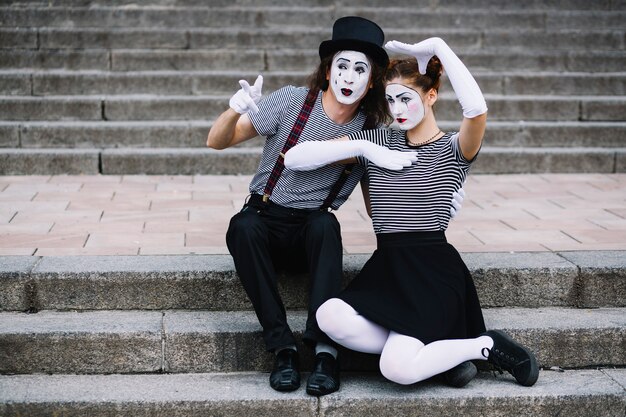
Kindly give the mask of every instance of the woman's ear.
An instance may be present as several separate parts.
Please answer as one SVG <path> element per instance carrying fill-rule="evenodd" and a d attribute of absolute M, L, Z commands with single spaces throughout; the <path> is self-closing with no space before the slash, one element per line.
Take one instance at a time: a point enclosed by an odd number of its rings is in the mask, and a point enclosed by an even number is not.
<path fill-rule="evenodd" d="M 432 88 L 427 92 L 426 96 L 426 100 L 429 105 L 434 105 L 438 98 L 438 93 L 436 89 Z"/>

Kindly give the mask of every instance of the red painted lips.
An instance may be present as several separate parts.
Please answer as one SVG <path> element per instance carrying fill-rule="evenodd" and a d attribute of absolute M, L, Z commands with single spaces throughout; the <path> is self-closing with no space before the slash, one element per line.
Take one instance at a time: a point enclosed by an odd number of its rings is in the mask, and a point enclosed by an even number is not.
<path fill-rule="evenodd" d="M 348 89 L 341 89 L 342 94 L 345 96 L 350 96 L 353 92 L 352 90 Z"/>

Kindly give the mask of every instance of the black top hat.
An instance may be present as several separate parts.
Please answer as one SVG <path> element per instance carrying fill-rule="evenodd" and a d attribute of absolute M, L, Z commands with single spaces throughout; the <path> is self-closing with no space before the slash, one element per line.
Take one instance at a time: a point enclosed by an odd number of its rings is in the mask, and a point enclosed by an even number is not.
<path fill-rule="evenodd" d="M 319 54 L 322 59 L 339 51 L 344 50 L 354 50 L 364 53 L 381 66 L 386 67 L 389 61 L 388 55 L 382 46 L 384 41 L 384 33 L 380 27 L 375 23 L 365 18 L 354 16 L 341 17 L 334 23 L 333 28 L 332 40 L 323 41 L 320 45 L 319 50 Z"/>

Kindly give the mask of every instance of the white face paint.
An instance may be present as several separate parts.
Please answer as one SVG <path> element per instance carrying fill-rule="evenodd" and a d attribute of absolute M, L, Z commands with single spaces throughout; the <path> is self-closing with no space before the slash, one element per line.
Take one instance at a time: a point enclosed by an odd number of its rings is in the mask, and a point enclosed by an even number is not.
<path fill-rule="evenodd" d="M 331 66 L 329 84 L 338 102 L 347 105 L 354 104 L 364 97 L 367 91 L 369 83 L 371 71 L 371 63 L 365 54 L 357 51 L 339 51 L 334 57 Z"/>
<path fill-rule="evenodd" d="M 390 110 L 394 120 L 390 127 L 402 130 L 409 130 L 418 125 L 423 120 L 425 113 L 425 109 L 420 95 L 414 90 L 401 84 L 393 83 L 386 86 L 386 98 L 388 102 Z"/>

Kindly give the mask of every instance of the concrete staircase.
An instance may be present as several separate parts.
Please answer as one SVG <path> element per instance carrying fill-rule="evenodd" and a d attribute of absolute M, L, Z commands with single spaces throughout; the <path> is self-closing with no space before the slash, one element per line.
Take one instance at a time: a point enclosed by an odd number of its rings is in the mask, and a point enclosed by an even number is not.
<path fill-rule="evenodd" d="M 272 356 L 263 351 L 258 323 L 238 282 L 230 256 L 42 257 L 0 257 L 0 415 L 83 415 L 106 416 L 116 415 L 325 416 L 446 416 L 450 415 L 487 416 L 521 415 L 550 416 L 566 412 L 572 416 L 622 416 L 626 407 L 626 272 L 625 252 L 604 252 L 525 253 L 467 254 L 463 256 L 474 276 L 488 327 L 504 329 L 534 350 L 543 369 L 537 384 L 531 388 L 519 387 L 510 376 L 483 372 L 465 389 L 451 389 L 434 380 L 406 387 L 387 382 L 377 373 L 374 355 L 343 354 L 344 379 L 340 393 L 318 399 L 306 395 L 303 388 L 291 394 L 277 394 L 267 385 Z M 304 328 L 307 278 L 286 276 L 280 281 L 293 328 L 301 332 Z M 345 258 L 345 280 L 351 279 L 368 257 L 354 254 Z M 305 371 L 312 365 L 310 353 L 302 346 Z"/>
<path fill-rule="evenodd" d="M 414 1 L 398 0 L 392 3 L 369 0 L 358 3 L 339 0 L 222 0 L 207 2 L 198 0 L 112 1 L 63 0 L 7 0 L 0 3 L 0 174 L 194 174 L 251 174 L 256 168 L 262 143 L 260 138 L 227 151 L 215 152 L 204 146 L 212 122 L 225 108 L 241 77 L 251 80 L 259 73 L 264 74 L 266 94 L 285 84 L 302 85 L 318 60 L 317 45 L 329 37 L 335 17 L 354 14 L 372 18 L 384 28 L 387 38 L 413 42 L 433 35 L 444 37 L 468 65 L 485 93 L 490 110 L 486 141 L 474 173 L 603 172 L 626 172 L 626 70 L 625 32 L 626 7 L 621 0 L 585 1 L 581 0 L 509 2 L 498 0 L 429 0 L 418 8 Z M 458 128 L 460 111 L 450 86 L 446 81 L 437 115 L 445 129 Z"/>
<path fill-rule="evenodd" d="M 384 28 L 388 39 L 415 41 L 434 35 L 444 37 L 470 67 L 487 97 L 491 115 L 486 141 L 474 173 L 565 172 L 626 172 L 625 28 L 626 6 L 621 0 L 561 0 L 513 2 L 498 0 L 429 0 L 418 10 L 413 0 L 396 0 L 390 9 L 379 1 L 305 0 L 211 0 L 163 0 L 157 1 L 7 0 L 0 2 L 0 174 L 249 174 L 255 170 L 262 143 L 260 137 L 232 150 L 214 152 L 203 147 L 212 120 L 225 108 L 240 79 L 265 74 L 265 93 L 288 83 L 301 84 L 317 62 L 317 44 L 330 36 L 332 23 L 337 16 L 355 14 L 372 18 Z M 475 279 L 488 327 L 504 329 L 535 351 L 543 371 L 533 388 L 519 387 L 510 376 L 483 372 L 465 389 L 451 389 L 435 380 L 405 387 L 389 383 L 377 373 L 375 356 L 343 353 L 343 386 L 338 393 L 317 399 L 300 390 L 287 395 L 272 391 L 267 381 L 273 358 L 263 350 L 258 323 L 238 281 L 230 256 L 0 256 L 0 416 L 191 416 L 555 416 L 624 416 L 626 408 L 626 255 L 623 251 L 462 254 Z M 280 284 L 291 323 L 298 333 L 304 329 L 307 277 L 284 276 Z M 437 115 L 446 129 L 458 126 L 459 109 L 450 86 L 445 84 Z M 361 268 L 368 255 L 350 255 L 344 260 L 346 283 Z M 312 364 L 310 352 L 302 346 L 304 371 Z"/>

